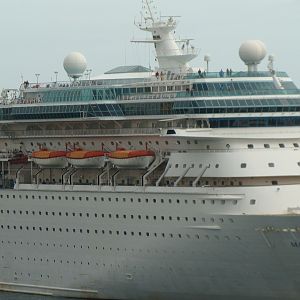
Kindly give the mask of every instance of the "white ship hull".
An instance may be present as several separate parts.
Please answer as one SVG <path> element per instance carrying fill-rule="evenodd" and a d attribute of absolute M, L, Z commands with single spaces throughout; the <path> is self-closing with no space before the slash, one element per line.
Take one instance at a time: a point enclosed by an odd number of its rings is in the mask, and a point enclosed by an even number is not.
<path fill-rule="evenodd" d="M 70 297 L 104 299 L 279 299 L 299 299 L 300 284 L 300 214 L 283 215 L 287 201 L 292 209 L 297 205 L 300 186 L 212 188 L 148 188 L 144 193 L 141 187 L 118 187 L 76 186 L 76 190 L 70 191 L 68 186 L 42 186 L 20 185 L 17 190 L 1 190 L 1 238 L 2 256 L 0 261 L 1 277 L 0 289 Z M 273 203 L 273 212 L 269 215 L 259 215 L 259 210 Z M 252 214 L 249 201 L 252 197 L 258 200 L 256 215 Z"/>
<path fill-rule="evenodd" d="M 18 96 L 10 100 L 8 90 L 4 91 L 0 103 L 0 291 L 89 299 L 130 300 L 300 300 L 300 92 L 286 73 L 274 71 L 274 58 L 270 55 L 267 73 L 259 71 L 258 64 L 265 56 L 265 47 L 261 41 L 248 41 L 241 46 L 239 54 L 248 67 L 248 72 L 209 72 L 210 57 L 206 55 L 207 70 L 200 68 L 197 73 L 187 64 L 198 52 L 189 39 L 177 39 L 174 35 L 177 25 L 176 17 L 158 18 L 151 1 L 143 0 L 142 22 L 135 25 L 142 30 L 151 33 L 152 37 L 141 42 L 154 43 L 159 68 L 155 72 L 141 66 L 119 67 L 91 79 L 91 69 L 86 70 L 87 78 L 78 78 L 85 73 L 86 61 L 82 54 L 73 52 L 64 59 L 64 67 L 72 81 L 31 84 L 27 80 L 21 85 Z M 13 165 L 11 158 L 21 154 L 33 160 Z"/>

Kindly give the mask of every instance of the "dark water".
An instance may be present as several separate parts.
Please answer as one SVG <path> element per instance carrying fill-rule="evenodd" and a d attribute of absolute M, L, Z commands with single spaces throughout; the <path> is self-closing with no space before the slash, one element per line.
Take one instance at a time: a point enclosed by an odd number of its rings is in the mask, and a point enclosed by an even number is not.
<path fill-rule="evenodd" d="M 12 293 L 0 292 L 0 300 L 72 300 L 71 298 L 52 297 L 47 296 L 31 295 L 22 294 L 16 293 Z M 79 300 L 77 299 L 73 299 L 73 300 Z"/>

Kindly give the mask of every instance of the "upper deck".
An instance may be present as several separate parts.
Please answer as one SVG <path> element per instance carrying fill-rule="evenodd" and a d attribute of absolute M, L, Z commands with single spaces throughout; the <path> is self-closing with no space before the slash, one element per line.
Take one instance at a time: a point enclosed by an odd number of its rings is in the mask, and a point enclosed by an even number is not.
<path fill-rule="evenodd" d="M 39 103 L 89 102 L 100 100 L 120 100 L 161 99 L 196 97 L 213 97 L 259 95 L 281 95 L 300 94 L 297 88 L 285 72 L 278 72 L 278 78 L 282 85 L 282 89 L 275 88 L 274 81 L 269 72 L 257 72 L 253 73 L 243 72 L 239 72 L 233 73 L 229 76 L 222 76 L 218 73 L 213 72 L 199 75 L 194 73 L 184 75 L 166 74 L 156 77 L 151 72 L 144 77 L 83 80 L 72 82 L 58 82 L 34 84 L 30 83 L 25 83 L 20 86 L 20 96 L 13 99 L 2 99 L 2 105 L 34 104 Z"/>
<path fill-rule="evenodd" d="M 235 72 L 223 75 L 214 72 L 201 74 L 193 73 L 178 75 L 167 73 L 157 77 L 152 73 L 132 74 L 126 78 L 125 74 L 119 77 L 101 78 L 89 80 L 80 80 L 72 82 L 60 82 L 35 84 L 23 83 L 20 89 L 20 96 L 13 99 L 5 99 L 0 107 L 0 121 L 22 121 L 39 120 L 43 122 L 53 120 L 64 120 L 114 118 L 118 119 L 127 118 L 153 118 L 178 117 L 186 115 L 208 118 L 241 116 L 240 114 L 251 113 L 251 117 L 262 117 L 261 113 L 267 114 L 286 113 L 300 114 L 300 91 L 285 72 L 277 72 L 281 86 L 279 90 L 270 72 Z"/>
<path fill-rule="evenodd" d="M 240 48 L 240 57 L 248 68 L 248 72 L 235 72 L 228 70 L 217 72 L 208 72 L 210 57 L 206 55 L 205 60 L 207 64 L 206 68 L 195 69 L 190 67 L 189 62 L 197 56 L 196 48 L 191 44 L 192 39 L 177 39 L 174 35 L 177 22 L 175 17 L 162 18 L 150 18 L 152 7 L 148 5 L 144 7 L 147 11 L 142 14 L 142 20 L 137 27 L 152 34 L 152 39 L 142 40 L 133 42 L 146 42 L 154 45 L 158 67 L 156 71 L 140 66 L 125 66 L 116 68 L 96 78 L 90 78 L 91 70 L 87 70 L 87 61 L 81 53 L 75 52 L 70 53 L 64 60 L 64 68 L 70 79 L 68 82 L 58 82 L 38 83 L 38 75 L 36 83 L 25 82 L 21 85 L 19 94 L 11 97 L 4 97 L 0 102 L 0 123 L 45 122 L 58 121 L 107 120 L 115 120 L 187 118 L 213 119 L 236 118 L 253 118 L 270 117 L 274 118 L 293 117 L 300 118 L 300 91 L 285 72 L 277 72 L 274 68 L 274 57 L 269 55 L 268 71 L 258 71 L 258 66 L 267 54 L 266 48 L 262 42 L 255 40 L 244 42 Z M 289 124 L 298 124 L 298 122 L 289 122 Z M 271 124 L 278 124 L 273 119 Z"/>

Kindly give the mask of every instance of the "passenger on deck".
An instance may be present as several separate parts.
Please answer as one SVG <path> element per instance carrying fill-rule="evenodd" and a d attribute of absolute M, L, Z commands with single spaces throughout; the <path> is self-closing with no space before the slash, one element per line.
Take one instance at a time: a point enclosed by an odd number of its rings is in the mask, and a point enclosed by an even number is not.
<path fill-rule="evenodd" d="M 203 77 L 202 76 L 202 73 L 200 67 L 198 71 L 199 78 Z"/>

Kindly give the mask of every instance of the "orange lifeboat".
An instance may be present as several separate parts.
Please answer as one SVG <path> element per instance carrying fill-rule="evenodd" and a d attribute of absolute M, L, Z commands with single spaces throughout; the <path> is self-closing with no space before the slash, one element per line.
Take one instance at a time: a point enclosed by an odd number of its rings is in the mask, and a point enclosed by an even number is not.
<path fill-rule="evenodd" d="M 102 151 L 92 151 L 77 150 L 69 152 L 68 152 L 66 156 L 67 157 L 67 161 L 72 165 L 77 168 L 100 168 L 104 167 L 105 163 L 105 157 L 106 153 Z"/>
<path fill-rule="evenodd" d="M 149 150 L 116 150 L 118 151 L 110 152 L 108 155 L 110 161 L 118 168 L 131 168 L 144 169 L 148 167 L 153 161 L 155 157 L 155 153 L 153 151 Z"/>
<path fill-rule="evenodd" d="M 34 151 L 32 154 L 32 161 L 38 165 L 43 168 L 62 168 L 67 167 L 68 163 L 66 159 L 66 151 L 54 151 L 44 150 L 40 150 L 38 151 Z"/>

